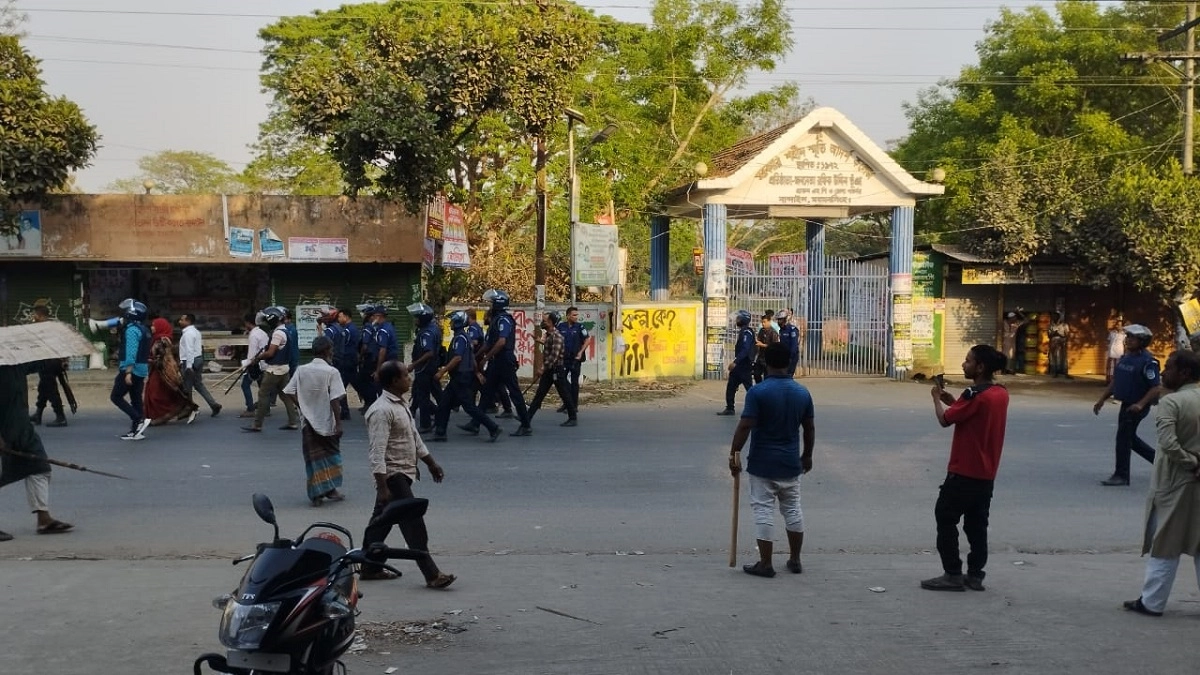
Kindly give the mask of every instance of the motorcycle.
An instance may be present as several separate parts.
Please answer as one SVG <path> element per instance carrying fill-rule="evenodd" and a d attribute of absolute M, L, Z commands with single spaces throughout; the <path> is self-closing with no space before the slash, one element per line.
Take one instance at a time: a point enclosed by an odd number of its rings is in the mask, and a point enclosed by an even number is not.
<path fill-rule="evenodd" d="M 387 560 L 419 560 L 430 555 L 424 551 L 389 548 L 380 542 L 365 550 L 353 547 L 353 537 L 346 528 L 327 522 L 313 523 L 294 540 L 281 539 L 273 505 L 266 495 L 254 494 L 252 500 L 256 514 L 275 529 L 271 543 L 258 543 L 255 553 L 233 560 L 234 566 L 252 560 L 235 593 L 218 596 L 212 604 L 222 612 L 218 636 L 227 653 L 206 653 L 197 658 L 193 667 L 194 675 L 201 675 L 204 664 L 214 672 L 238 675 L 281 673 L 292 675 L 332 675 L 347 672 L 339 658 L 353 643 L 359 598 L 358 577 L 362 564 L 376 565 L 399 575 L 400 571 L 383 563 Z M 426 499 L 412 498 L 393 501 L 377 516 L 377 522 L 394 525 L 424 515 L 429 503 Z"/>

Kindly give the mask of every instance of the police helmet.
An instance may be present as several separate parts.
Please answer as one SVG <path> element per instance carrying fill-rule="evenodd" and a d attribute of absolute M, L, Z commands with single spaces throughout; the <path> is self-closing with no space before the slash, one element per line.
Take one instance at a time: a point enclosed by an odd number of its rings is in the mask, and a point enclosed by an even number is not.
<path fill-rule="evenodd" d="M 339 314 L 338 308 L 328 305 L 324 305 L 319 308 L 320 314 L 318 320 L 319 323 L 329 324 L 336 322 Z"/>
<path fill-rule="evenodd" d="M 407 306 L 406 310 L 416 319 L 418 324 L 422 326 L 428 324 L 435 314 L 433 308 L 427 304 L 418 302 Z"/>
<path fill-rule="evenodd" d="M 735 324 L 739 327 L 745 327 L 750 325 L 753 317 L 749 311 L 742 309 L 737 312 L 735 316 Z"/>
<path fill-rule="evenodd" d="M 281 313 L 284 318 L 291 319 L 292 315 L 290 311 L 287 307 L 283 306 L 275 306 Z"/>
<path fill-rule="evenodd" d="M 783 309 L 778 311 L 775 315 L 775 319 L 779 324 L 783 324 L 787 323 L 791 316 L 789 312 L 785 309 Z"/>
<path fill-rule="evenodd" d="M 369 309 L 370 315 L 380 315 L 387 316 L 388 312 L 388 307 L 384 304 L 377 304 Z"/>
<path fill-rule="evenodd" d="M 561 320 L 561 315 L 556 311 L 548 311 L 545 316 L 550 319 L 551 323 L 555 325 L 559 324 Z"/>
<path fill-rule="evenodd" d="M 502 309 L 508 307 L 510 303 L 510 299 L 507 293 L 498 289 L 490 289 L 482 295 L 482 300 L 491 304 L 493 310 L 498 309 Z"/>
<path fill-rule="evenodd" d="M 284 317 L 284 313 L 280 307 L 268 307 L 261 310 L 256 318 L 259 326 L 267 330 L 272 330 L 281 324 Z"/>
<path fill-rule="evenodd" d="M 1152 340 L 1153 334 L 1149 328 L 1140 324 L 1131 324 L 1123 327 L 1123 332 L 1128 336 L 1133 337 L 1139 340 L 1143 346 L 1148 346 Z"/>
<path fill-rule="evenodd" d="M 462 330 L 468 325 L 468 316 L 467 311 L 459 310 L 451 313 L 447 316 L 452 330 Z"/>
<path fill-rule="evenodd" d="M 124 318 L 131 321 L 142 321 L 148 316 L 148 309 L 145 304 L 132 298 L 127 298 L 120 303 L 119 307 L 122 311 Z"/>

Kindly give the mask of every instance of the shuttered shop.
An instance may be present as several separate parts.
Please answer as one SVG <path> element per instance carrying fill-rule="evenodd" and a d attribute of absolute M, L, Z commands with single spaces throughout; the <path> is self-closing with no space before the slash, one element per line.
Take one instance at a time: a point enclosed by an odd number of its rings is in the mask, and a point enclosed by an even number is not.
<path fill-rule="evenodd" d="M 45 262 L 18 262 L 5 259 L 0 272 L 0 310 L 4 311 L 0 319 L 0 325 L 14 325 L 28 323 L 32 320 L 32 310 L 35 305 L 44 304 L 50 310 L 50 317 L 78 326 L 77 313 L 82 301 L 81 284 L 77 279 L 73 263 Z"/>
<path fill-rule="evenodd" d="M 390 321 L 395 325 L 398 339 L 402 344 L 411 344 L 414 323 L 404 307 L 420 299 L 420 264 L 359 264 L 304 264 L 272 265 L 270 269 L 273 304 L 285 306 L 294 312 L 297 305 L 327 304 L 352 310 L 361 304 L 385 304 L 388 308 Z M 308 346 L 302 338 L 301 343 L 302 351 Z M 355 321 L 359 323 L 360 318 L 355 310 Z"/>
<path fill-rule="evenodd" d="M 969 350 L 976 344 L 987 344 L 996 345 L 998 337 L 997 310 L 999 300 L 998 289 L 995 285 L 962 285 L 959 269 L 951 265 L 951 276 L 947 281 L 944 347 L 944 364 L 948 372 L 957 373 Z"/>

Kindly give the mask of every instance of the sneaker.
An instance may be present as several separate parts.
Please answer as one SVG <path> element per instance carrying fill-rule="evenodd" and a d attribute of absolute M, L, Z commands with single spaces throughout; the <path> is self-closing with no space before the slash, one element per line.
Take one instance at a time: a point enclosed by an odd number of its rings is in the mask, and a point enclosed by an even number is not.
<path fill-rule="evenodd" d="M 1123 477 L 1116 475 L 1114 475 L 1109 478 L 1099 483 L 1104 486 L 1127 486 L 1131 483 L 1128 477 Z"/>
<path fill-rule="evenodd" d="M 190 414 L 188 415 L 187 419 L 186 424 L 189 425 L 193 424 L 196 419 L 198 415 L 198 410 L 192 410 Z"/>
<path fill-rule="evenodd" d="M 985 591 L 985 588 L 983 584 L 983 577 L 968 575 L 964 579 L 964 586 L 969 589 L 975 591 Z"/>
<path fill-rule="evenodd" d="M 573 427 L 577 426 L 577 420 L 574 418 L 572 418 L 560 424 L 561 427 Z"/>
<path fill-rule="evenodd" d="M 520 426 L 517 430 L 510 434 L 511 436 L 518 437 L 531 436 L 532 432 L 531 428 L 527 426 Z"/>
<path fill-rule="evenodd" d="M 134 440 L 137 435 L 136 431 L 131 430 L 125 434 L 117 438 L 129 441 Z"/>
<path fill-rule="evenodd" d="M 219 415 L 223 407 L 221 404 L 217 404 L 212 408 L 211 417 L 215 417 Z"/>
<path fill-rule="evenodd" d="M 136 427 L 135 435 L 141 436 L 147 430 L 151 423 L 151 420 L 147 419 L 142 419 L 140 423 Z"/>
<path fill-rule="evenodd" d="M 943 574 L 941 576 L 921 581 L 920 584 L 921 588 L 934 591 L 945 591 L 960 592 L 965 591 L 964 578 L 961 574 L 954 575 L 948 574 Z"/>
<path fill-rule="evenodd" d="M 722 411 L 715 414 L 719 416 L 731 416 L 735 415 L 735 408 L 727 408 Z"/>

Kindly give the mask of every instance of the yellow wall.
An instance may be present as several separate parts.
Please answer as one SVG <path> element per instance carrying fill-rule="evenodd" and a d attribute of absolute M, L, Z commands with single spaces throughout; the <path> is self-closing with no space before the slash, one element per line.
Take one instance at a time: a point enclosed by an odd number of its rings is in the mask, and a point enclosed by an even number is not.
<path fill-rule="evenodd" d="M 679 306 L 650 305 L 643 307 L 622 307 L 620 324 L 615 328 L 623 340 L 625 347 L 624 354 L 616 353 L 620 343 L 614 345 L 614 376 L 620 378 L 695 377 L 697 355 L 696 338 L 702 331 L 697 308 L 693 306 Z"/>

